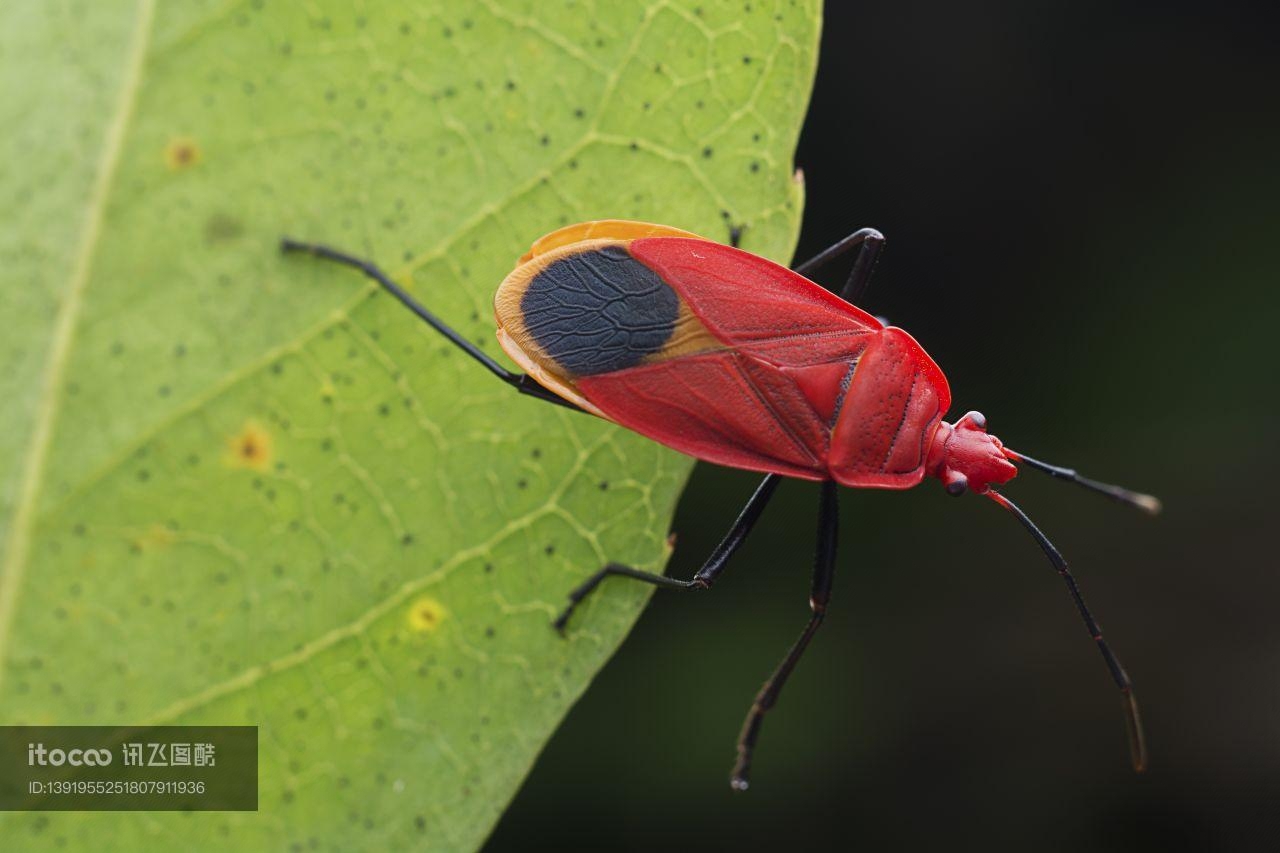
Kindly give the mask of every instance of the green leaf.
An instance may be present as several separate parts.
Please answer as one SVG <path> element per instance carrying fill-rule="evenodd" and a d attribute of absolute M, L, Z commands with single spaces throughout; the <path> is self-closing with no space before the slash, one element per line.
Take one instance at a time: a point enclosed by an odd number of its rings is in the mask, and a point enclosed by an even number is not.
<path fill-rule="evenodd" d="M 9 814 L 0 819 L 5 845 L 90 847 L 474 849 L 485 837 L 556 725 L 625 635 L 649 594 L 639 585 L 612 583 L 577 615 L 566 641 L 548 627 L 569 589 L 608 558 L 659 571 L 666 557 L 665 530 L 691 461 L 610 425 L 514 395 L 352 272 L 275 251 L 281 233 L 324 241 L 375 258 L 462 332 L 495 354 L 490 301 L 496 284 L 533 239 L 565 223 L 603 217 L 647 218 L 726 240 L 730 224 L 744 226 L 746 248 L 787 260 L 797 231 L 803 193 L 790 164 L 815 65 L 818 0 L 737 3 L 492 0 L 418 3 L 110 2 L 62 4 L 19 1 L 0 5 L 1 162 L 0 293 L 6 339 L 0 357 L 0 722 L 68 724 L 255 724 L 260 726 L 260 809 L 257 813 Z"/>

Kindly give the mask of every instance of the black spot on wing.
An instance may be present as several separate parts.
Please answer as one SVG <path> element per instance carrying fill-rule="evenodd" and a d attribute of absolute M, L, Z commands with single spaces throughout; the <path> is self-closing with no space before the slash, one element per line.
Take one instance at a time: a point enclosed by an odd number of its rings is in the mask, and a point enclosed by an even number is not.
<path fill-rule="evenodd" d="M 551 263 L 532 278 L 520 302 L 526 328 L 537 344 L 564 369 L 577 375 L 597 375 L 635 366 L 645 357 L 661 350 L 673 333 L 679 309 L 678 295 L 653 271 L 635 259 L 622 246 L 608 246 L 601 249 L 568 256 Z"/>

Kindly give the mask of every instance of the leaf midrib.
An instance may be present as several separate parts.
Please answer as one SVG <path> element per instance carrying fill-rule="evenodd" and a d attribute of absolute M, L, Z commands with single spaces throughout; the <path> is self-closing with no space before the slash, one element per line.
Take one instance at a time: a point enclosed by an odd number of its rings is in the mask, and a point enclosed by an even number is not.
<path fill-rule="evenodd" d="M 115 177 L 126 132 L 135 108 L 144 62 L 153 32 L 155 0 L 139 0 L 116 107 L 106 131 L 69 278 L 57 312 L 26 452 L 22 476 L 0 570 L 0 688 L 3 684 L 6 651 L 29 552 L 33 524 L 53 432 L 58 414 L 58 390 L 62 384 L 101 228 L 106 202 Z"/>

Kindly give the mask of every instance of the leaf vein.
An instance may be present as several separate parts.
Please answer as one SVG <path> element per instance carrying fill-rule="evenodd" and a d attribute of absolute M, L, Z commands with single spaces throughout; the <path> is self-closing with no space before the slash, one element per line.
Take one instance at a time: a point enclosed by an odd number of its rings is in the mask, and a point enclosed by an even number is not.
<path fill-rule="evenodd" d="M 125 136 L 136 102 L 153 27 L 155 0 L 139 0 L 136 17 L 115 112 L 105 132 L 102 149 L 68 283 L 57 312 L 26 456 L 26 461 L 13 513 L 11 530 L 0 566 L 0 686 L 6 669 L 3 663 L 28 557 L 37 503 L 58 410 L 58 395 L 72 348 L 75 330 L 99 237 L 107 198 L 113 184 Z"/>

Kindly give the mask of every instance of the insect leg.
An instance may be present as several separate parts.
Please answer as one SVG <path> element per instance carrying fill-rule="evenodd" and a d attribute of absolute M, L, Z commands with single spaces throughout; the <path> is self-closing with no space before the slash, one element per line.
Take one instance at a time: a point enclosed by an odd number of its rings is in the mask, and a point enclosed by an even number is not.
<path fill-rule="evenodd" d="M 794 271 L 806 276 L 857 247 L 859 252 L 849 276 L 840 293 L 841 298 L 852 304 L 857 304 L 863 296 L 869 283 L 877 258 L 885 242 L 883 234 L 874 228 L 865 228 L 854 232 L 803 263 L 793 267 Z"/>
<path fill-rule="evenodd" d="M 731 777 L 731 786 L 737 790 L 747 790 L 754 750 L 765 714 L 774 706 L 782 689 L 823 620 L 830 597 L 836 553 L 838 522 L 837 487 L 833 481 L 823 482 L 819 518 L 818 535 L 810 598 L 811 615 L 808 623 L 781 663 L 761 688 L 745 720 L 737 745 L 738 756 Z"/>
<path fill-rule="evenodd" d="M 609 576 L 626 577 L 661 587 L 679 589 L 707 589 L 711 587 L 731 557 L 741 545 L 759 518 L 781 479 L 776 473 L 764 477 L 732 526 L 691 580 L 682 580 L 639 570 L 615 562 L 606 565 L 569 593 L 569 603 L 553 622 L 553 627 L 562 633 L 569 619 L 579 604 Z"/>
<path fill-rule="evenodd" d="M 578 411 L 582 411 L 579 407 L 555 394 L 537 383 L 529 375 L 508 371 L 415 300 L 371 262 L 347 254 L 323 245 L 300 242 L 286 237 L 281 240 L 281 251 L 286 252 L 301 252 L 358 269 L 381 286 L 421 319 L 494 375 L 521 393 Z"/>

